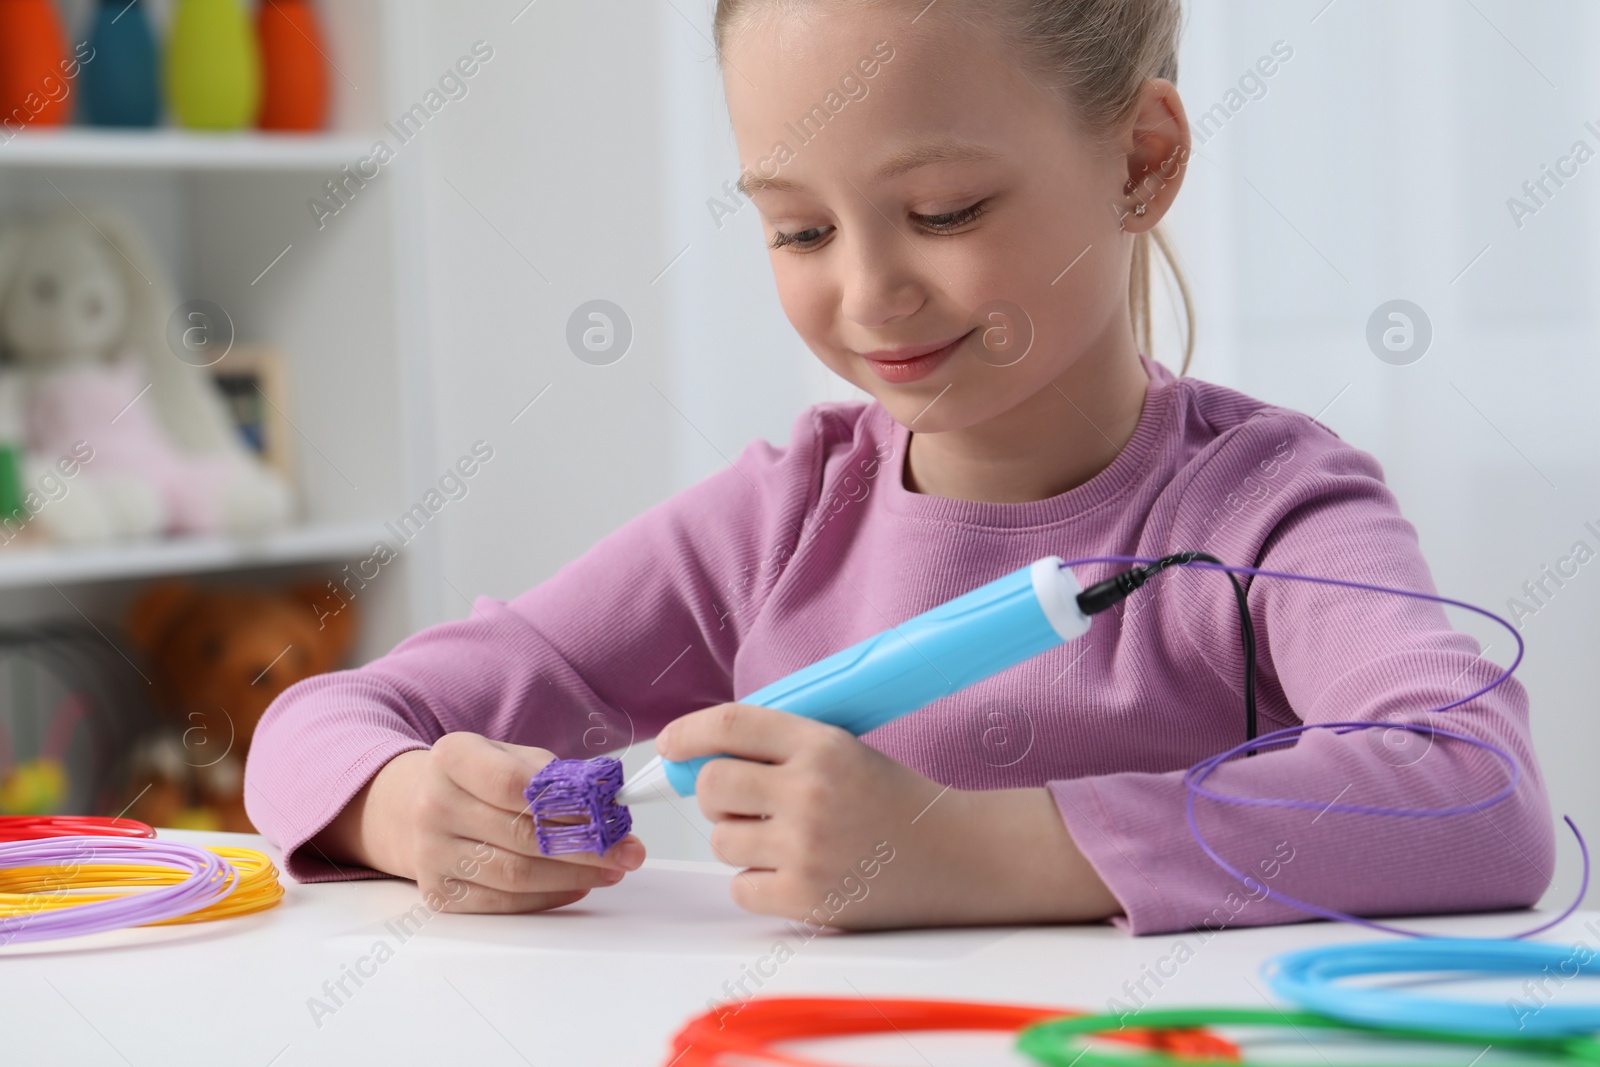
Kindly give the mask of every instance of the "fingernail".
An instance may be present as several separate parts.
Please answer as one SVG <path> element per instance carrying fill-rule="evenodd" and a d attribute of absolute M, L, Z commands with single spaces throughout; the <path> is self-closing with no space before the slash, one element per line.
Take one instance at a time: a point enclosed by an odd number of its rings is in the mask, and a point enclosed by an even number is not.
<path fill-rule="evenodd" d="M 611 868 L 602 869 L 600 876 L 603 883 L 610 885 L 615 884 L 624 878 L 625 871 Z"/>

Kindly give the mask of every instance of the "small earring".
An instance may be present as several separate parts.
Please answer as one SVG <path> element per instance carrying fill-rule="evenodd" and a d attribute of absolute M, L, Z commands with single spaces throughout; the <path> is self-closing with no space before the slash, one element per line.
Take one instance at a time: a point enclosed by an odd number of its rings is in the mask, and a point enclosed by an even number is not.
<path fill-rule="evenodd" d="M 1137 216 L 1140 217 L 1144 216 L 1146 212 L 1146 205 L 1141 202 L 1135 208 L 1133 213 Z"/>

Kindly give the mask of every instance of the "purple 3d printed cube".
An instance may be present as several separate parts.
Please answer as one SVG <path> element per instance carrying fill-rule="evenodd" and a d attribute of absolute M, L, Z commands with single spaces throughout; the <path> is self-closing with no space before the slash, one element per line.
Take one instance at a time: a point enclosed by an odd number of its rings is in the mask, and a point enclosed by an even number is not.
<path fill-rule="evenodd" d="M 588 760 L 554 759 L 534 776 L 525 792 L 535 826 L 538 845 L 543 855 L 588 851 L 602 854 L 627 835 L 631 828 L 631 814 L 627 807 L 616 804 L 615 797 L 623 782 L 622 763 L 615 758 L 603 756 Z M 565 818 L 585 818 L 585 822 L 565 823 Z"/>

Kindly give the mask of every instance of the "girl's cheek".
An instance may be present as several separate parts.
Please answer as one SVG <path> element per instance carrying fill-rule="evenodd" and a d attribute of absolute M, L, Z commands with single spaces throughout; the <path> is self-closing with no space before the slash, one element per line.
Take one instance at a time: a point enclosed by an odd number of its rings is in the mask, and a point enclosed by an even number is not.
<path fill-rule="evenodd" d="M 816 351 L 820 348 L 830 317 L 820 285 L 785 264 L 779 258 L 789 253 L 774 253 L 774 276 L 783 309 L 791 325 L 806 343 Z"/>
<path fill-rule="evenodd" d="M 838 348 L 837 307 L 787 288 L 780 279 L 780 297 L 786 316 L 792 327 L 816 357 L 831 370 L 850 381 L 854 372 L 850 354 Z"/>

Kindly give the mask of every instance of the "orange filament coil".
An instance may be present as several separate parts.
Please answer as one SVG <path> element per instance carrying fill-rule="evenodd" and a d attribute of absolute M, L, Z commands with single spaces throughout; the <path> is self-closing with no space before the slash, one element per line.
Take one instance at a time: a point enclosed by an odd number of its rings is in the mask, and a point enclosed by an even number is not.
<path fill-rule="evenodd" d="M 190 876 L 184 871 L 165 866 L 109 863 L 89 864 L 68 871 L 57 865 L 0 869 L 0 919 L 111 899 L 151 887 L 176 885 Z M 233 871 L 234 888 L 206 907 L 172 918 L 144 924 L 153 926 L 201 922 L 252 914 L 276 905 L 285 894 L 271 859 L 259 851 L 236 847 L 206 846 Z"/>

